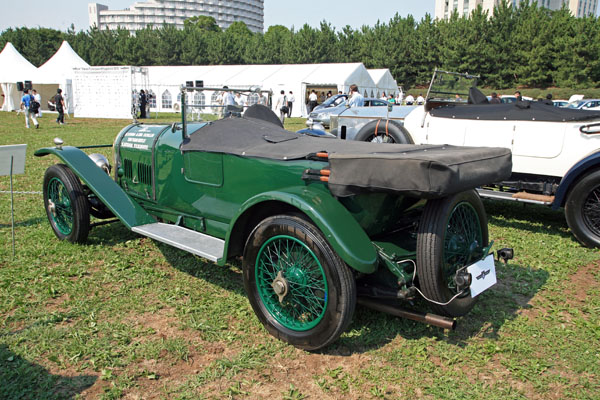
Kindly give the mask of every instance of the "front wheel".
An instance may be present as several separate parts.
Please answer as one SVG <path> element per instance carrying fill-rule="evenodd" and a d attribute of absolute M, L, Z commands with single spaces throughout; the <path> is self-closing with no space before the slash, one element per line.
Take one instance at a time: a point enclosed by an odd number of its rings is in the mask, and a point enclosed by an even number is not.
<path fill-rule="evenodd" d="M 484 207 L 479 197 L 475 191 L 467 191 L 444 198 L 435 200 L 431 200 L 426 203 L 419 225 L 417 240 L 417 267 L 419 283 L 421 289 L 427 298 L 441 304 L 432 303 L 432 308 L 439 314 L 452 317 L 462 316 L 469 312 L 475 304 L 476 299 L 471 297 L 468 289 L 461 288 L 456 282 L 455 277 L 458 270 L 479 260 L 483 255 L 482 250 L 488 246 L 488 234 L 487 219 Z"/>
<path fill-rule="evenodd" d="M 267 330 L 274 336 L 297 347 L 308 350 L 316 350 L 326 346 L 336 340 L 349 325 L 354 311 L 356 300 L 356 290 L 354 278 L 350 270 L 333 250 L 320 231 L 310 223 L 296 216 L 278 215 L 263 220 L 251 233 L 245 245 L 243 261 L 243 272 L 245 288 L 254 311 Z"/>
<path fill-rule="evenodd" d="M 565 216 L 568 224 L 575 237 L 583 244 L 588 247 L 600 247 L 600 169 L 586 175 L 576 183 L 568 195 L 565 207 Z"/>
<path fill-rule="evenodd" d="M 47 169 L 44 176 L 43 189 L 44 203 L 47 216 L 54 233 L 61 240 L 66 240 L 75 243 L 83 243 L 87 238 L 90 224 L 89 207 L 82 185 L 76 175 L 65 164 L 56 164 Z"/>

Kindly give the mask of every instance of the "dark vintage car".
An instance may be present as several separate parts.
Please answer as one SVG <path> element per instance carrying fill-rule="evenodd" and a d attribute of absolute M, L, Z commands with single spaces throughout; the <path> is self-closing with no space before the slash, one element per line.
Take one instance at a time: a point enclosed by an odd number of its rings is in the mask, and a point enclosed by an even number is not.
<path fill-rule="evenodd" d="M 244 286 L 256 315 L 271 334 L 302 349 L 316 350 L 336 340 L 350 323 L 357 300 L 378 309 L 448 328 L 455 326 L 452 317 L 463 316 L 473 307 L 479 293 L 495 283 L 494 257 L 491 252 L 485 211 L 473 187 L 510 176 L 511 152 L 501 148 L 471 148 L 431 145 L 382 145 L 311 137 L 286 131 L 273 112 L 258 104 L 248 109 L 242 118 L 232 117 L 208 123 L 127 126 L 118 134 L 114 143 L 113 178 L 108 173 L 112 168 L 102 155 L 89 155 L 56 139 L 56 146 L 37 150 L 35 156 L 56 155 L 62 162 L 47 169 L 43 180 L 44 206 L 54 234 L 61 240 L 84 243 L 91 227 L 90 218 L 116 218 L 133 231 L 223 265 L 235 256 L 242 256 Z M 380 304 L 382 300 L 405 300 L 422 296 L 431 302 L 437 316 Z"/>

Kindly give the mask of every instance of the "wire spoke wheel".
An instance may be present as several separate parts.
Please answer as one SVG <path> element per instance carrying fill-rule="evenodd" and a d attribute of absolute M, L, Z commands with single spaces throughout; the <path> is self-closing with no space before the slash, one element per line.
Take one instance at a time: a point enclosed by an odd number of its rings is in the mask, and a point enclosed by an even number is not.
<path fill-rule="evenodd" d="M 600 185 L 591 191 L 585 200 L 582 208 L 583 216 L 584 221 L 587 226 L 595 235 L 600 236 Z"/>
<path fill-rule="evenodd" d="M 71 242 L 83 243 L 86 239 L 89 231 L 89 225 L 90 221 L 88 201 L 81 184 L 76 175 L 64 164 L 57 164 L 48 168 L 44 176 L 43 192 L 44 198 L 44 204 L 47 216 L 54 233 L 60 240 L 67 240 Z"/>
<path fill-rule="evenodd" d="M 283 235 L 271 238 L 260 248 L 256 263 L 256 272 L 258 292 L 268 312 L 279 322 L 284 326 L 290 329 L 301 331 L 310 329 L 317 325 L 324 315 L 327 304 L 327 284 L 325 274 L 321 265 L 315 254 L 303 243 L 295 238 Z"/>
<path fill-rule="evenodd" d="M 381 134 L 383 135 L 374 135 L 366 141 L 368 141 L 374 143 L 395 143 L 395 140 L 390 136 L 392 135 Z"/>
<path fill-rule="evenodd" d="M 456 272 L 461 268 L 475 261 L 474 257 L 481 255 L 481 252 L 483 240 L 479 218 L 477 213 L 473 206 L 467 202 L 461 202 L 454 207 L 449 217 L 444 238 L 443 274 L 449 289 L 455 293 L 458 293 L 454 279 Z"/>
<path fill-rule="evenodd" d="M 483 256 L 483 250 L 488 244 L 488 235 L 487 220 L 484 207 L 479 197 L 475 191 L 467 191 L 443 198 L 434 200 L 429 200 L 426 204 L 421 217 L 417 238 L 417 261 L 418 283 L 426 298 L 432 300 L 431 307 L 439 314 L 452 317 L 456 317 L 464 315 L 472 309 L 477 299 L 471 297 L 468 289 L 458 288 L 455 279 L 457 272 L 475 262 Z"/>
<path fill-rule="evenodd" d="M 64 235 L 68 235 L 72 232 L 73 224 L 73 213 L 69 196 L 66 187 L 60 179 L 56 178 L 52 178 L 48 185 L 48 193 L 49 199 L 50 215 L 58 230 Z"/>
<path fill-rule="evenodd" d="M 254 311 L 267 330 L 274 336 L 295 346 L 308 350 L 314 350 L 324 347 L 338 338 L 350 323 L 356 303 L 356 288 L 354 278 L 350 270 L 333 250 L 321 232 L 308 221 L 298 216 L 277 215 L 265 219 L 256 226 L 247 239 L 244 250 L 243 263 L 244 285 Z"/>

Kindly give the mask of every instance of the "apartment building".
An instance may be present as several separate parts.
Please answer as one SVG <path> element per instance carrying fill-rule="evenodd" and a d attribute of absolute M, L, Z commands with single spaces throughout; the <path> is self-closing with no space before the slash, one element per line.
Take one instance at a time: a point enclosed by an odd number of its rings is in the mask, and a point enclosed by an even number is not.
<path fill-rule="evenodd" d="M 159 28 L 166 24 L 174 25 L 179 28 L 183 28 L 185 20 L 191 17 L 203 15 L 213 17 L 222 29 L 229 27 L 233 22 L 240 21 L 244 22 L 252 32 L 264 32 L 264 0 L 148 0 L 141 2 L 137 2 L 125 10 L 109 10 L 107 6 L 97 3 L 89 3 L 88 8 L 90 27 L 95 26 L 102 30 L 114 30 L 120 27 L 134 32 L 145 28 L 149 25 L 155 28 Z"/>
<path fill-rule="evenodd" d="M 435 19 L 448 19 L 455 10 L 461 15 L 467 16 L 476 8 L 481 5 L 484 11 L 488 11 L 492 16 L 494 8 L 503 0 L 436 0 L 435 7 Z M 598 4 L 598 0 L 531 0 L 537 2 L 540 7 L 545 7 L 554 10 L 560 9 L 563 5 L 567 5 L 573 15 L 577 17 L 582 17 L 590 15 L 596 15 Z M 517 8 L 521 0 L 511 0 L 508 2 Z"/>

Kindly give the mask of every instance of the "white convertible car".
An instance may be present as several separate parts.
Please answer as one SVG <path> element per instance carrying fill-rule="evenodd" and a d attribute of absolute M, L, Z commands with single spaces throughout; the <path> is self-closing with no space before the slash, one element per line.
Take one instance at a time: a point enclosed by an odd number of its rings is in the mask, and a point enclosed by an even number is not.
<path fill-rule="evenodd" d="M 513 174 L 509 180 L 501 182 L 492 182 L 478 191 L 482 197 L 549 205 L 556 209 L 564 207 L 567 222 L 576 238 L 585 245 L 591 247 L 600 247 L 600 112 L 586 111 L 559 108 L 540 102 L 525 101 L 508 104 L 489 104 L 487 98 L 475 88 L 476 76 L 436 71 L 424 106 L 412 107 L 394 107 L 390 110 L 380 110 L 377 116 L 375 110 L 348 109 L 332 120 L 332 132 L 341 138 L 382 142 L 502 147 L 511 148 L 513 155 Z"/>

